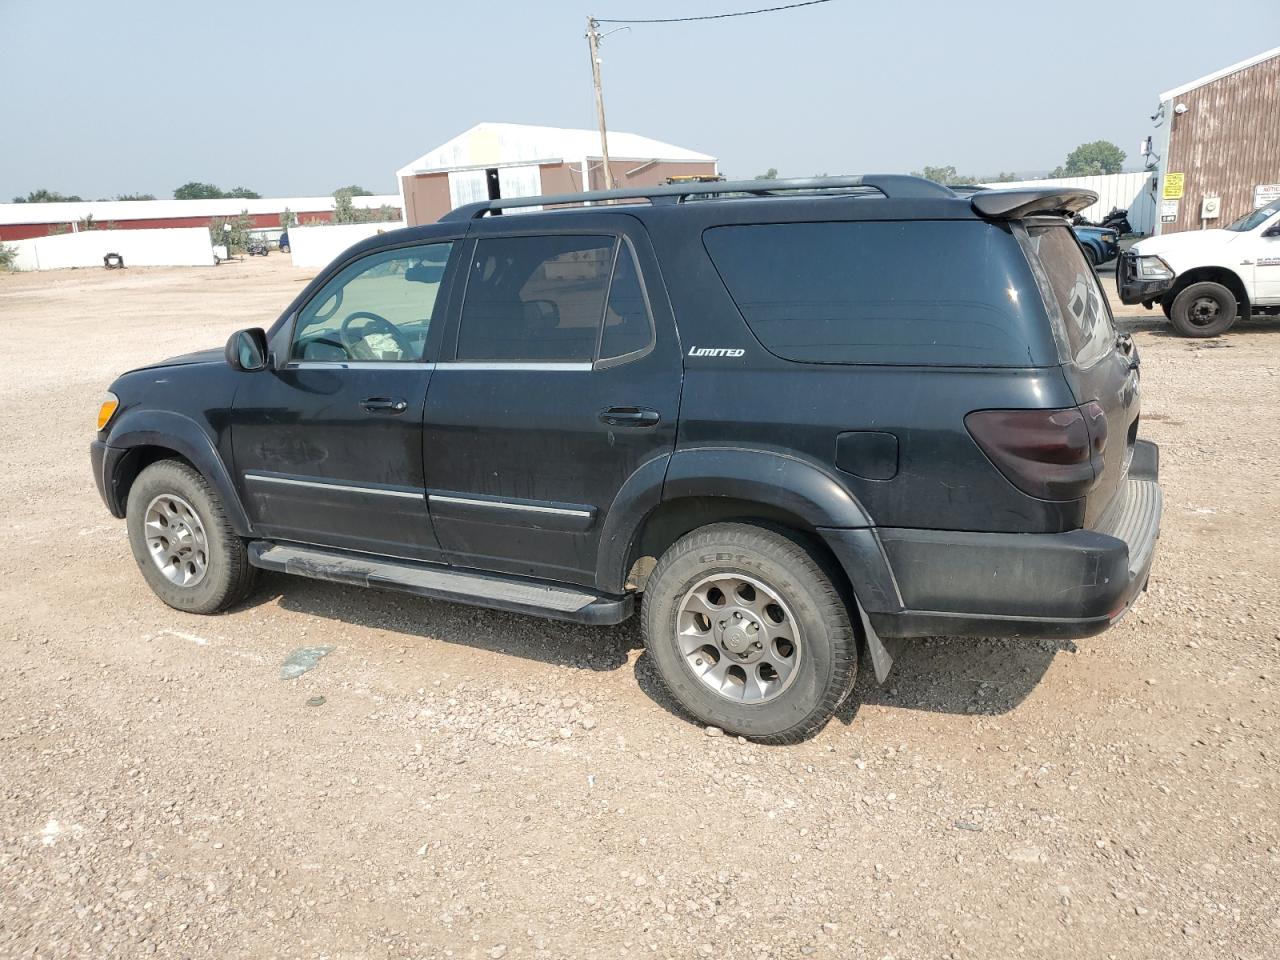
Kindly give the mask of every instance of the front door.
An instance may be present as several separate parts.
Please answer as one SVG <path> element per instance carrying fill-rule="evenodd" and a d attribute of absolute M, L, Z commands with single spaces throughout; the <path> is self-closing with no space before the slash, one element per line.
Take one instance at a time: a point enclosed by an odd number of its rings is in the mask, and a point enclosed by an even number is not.
<path fill-rule="evenodd" d="M 422 415 L 447 299 L 444 278 L 454 243 L 440 242 L 373 251 L 346 264 L 297 312 L 286 357 L 274 368 L 246 377 L 235 398 L 232 436 L 237 478 L 256 529 L 266 537 L 428 560 L 440 559 L 425 499 L 421 429 Z"/>
<path fill-rule="evenodd" d="M 1253 285 L 1253 299 L 1256 303 L 1270 305 L 1280 304 L 1280 235 L 1270 236 L 1265 235 L 1269 229 L 1280 228 L 1280 206 L 1279 202 L 1268 207 L 1274 212 L 1260 227 L 1256 228 L 1249 237 L 1248 259 L 1253 261 L 1254 280 Z"/>
<path fill-rule="evenodd" d="M 513 236 L 510 216 L 474 223 L 465 262 L 460 261 L 458 287 L 465 290 L 455 326 L 449 333 L 428 394 L 425 421 L 426 478 L 434 527 L 449 561 L 456 565 L 593 585 L 602 521 L 624 484 L 643 467 L 661 477 L 674 445 L 682 367 L 672 319 L 646 234 L 632 217 L 566 214 L 561 230 Z"/>

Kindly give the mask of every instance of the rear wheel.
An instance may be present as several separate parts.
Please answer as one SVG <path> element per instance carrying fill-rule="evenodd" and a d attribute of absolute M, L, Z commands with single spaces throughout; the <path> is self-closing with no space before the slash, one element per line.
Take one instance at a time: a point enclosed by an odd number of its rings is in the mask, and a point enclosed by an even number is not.
<path fill-rule="evenodd" d="M 1234 294 L 1226 287 L 1216 282 L 1204 281 L 1190 284 L 1173 299 L 1169 314 L 1170 321 L 1176 331 L 1186 337 L 1204 338 L 1217 336 L 1223 333 L 1233 325 L 1237 317 L 1237 302 Z"/>
<path fill-rule="evenodd" d="M 249 564 L 245 543 L 233 530 L 216 492 L 198 472 L 184 462 L 163 459 L 143 469 L 129 491 L 126 519 L 131 549 L 146 582 L 161 600 L 175 608 L 189 613 L 209 614 L 222 611 L 239 601 L 251 590 L 256 570 Z"/>
<path fill-rule="evenodd" d="M 745 524 L 725 523 L 702 528 L 681 539 L 664 554 L 650 578 L 644 596 L 642 622 L 647 648 L 669 693 L 690 714 L 701 722 L 765 742 L 792 743 L 805 739 L 823 727 L 855 683 L 857 663 L 856 640 L 844 600 L 816 558 L 801 543 L 779 532 Z"/>

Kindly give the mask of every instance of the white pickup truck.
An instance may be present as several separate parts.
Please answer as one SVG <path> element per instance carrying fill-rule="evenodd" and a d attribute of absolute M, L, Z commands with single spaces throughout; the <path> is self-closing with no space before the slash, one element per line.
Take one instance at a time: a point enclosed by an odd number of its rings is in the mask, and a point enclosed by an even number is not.
<path fill-rule="evenodd" d="M 1201 230 L 1147 238 L 1121 255 L 1116 268 L 1117 290 L 1125 304 L 1141 303 L 1149 309 L 1158 302 L 1176 330 L 1184 336 L 1203 338 L 1222 334 L 1243 316 L 1280 313 L 1280 201 L 1274 201 L 1221 229 Z"/>

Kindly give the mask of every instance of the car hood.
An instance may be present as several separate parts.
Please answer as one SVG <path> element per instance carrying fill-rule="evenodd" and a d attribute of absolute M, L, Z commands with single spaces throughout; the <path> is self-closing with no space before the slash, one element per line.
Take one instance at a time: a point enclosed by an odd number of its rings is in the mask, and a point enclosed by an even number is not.
<path fill-rule="evenodd" d="M 1194 257 L 1202 251 L 1219 250 L 1226 244 L 1242 235 L 1222 229 L 1209 229 L 1175 233 L 1147 238 L 1133 245 L 1132 250 L 1139 256 L 1154 255 L 1164 257 L 1167 261 L 1171 257 L 1179 259 Z"/>
<path fill-rule="evenodd" d="M 224 348 L 212 348 L 180 355 L 137 368 L 143 370 L 219 362 L 223 362 L 225 358 Z"/>

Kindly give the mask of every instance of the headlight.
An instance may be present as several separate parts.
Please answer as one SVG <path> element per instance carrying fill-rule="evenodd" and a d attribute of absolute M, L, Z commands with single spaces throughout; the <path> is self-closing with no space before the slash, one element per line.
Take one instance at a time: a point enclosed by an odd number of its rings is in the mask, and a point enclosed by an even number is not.
<path fill-rule="evenodd" d="M 1151 255 L 1149 256 L 1138 256 L 1137 261 L 1137 277 L 1142 280 L 1159 280 L 1170 279 L 1174 278 L 1174 273 L 1167 263 L 1158 256 Z"/>
<path fill-rule="evenodd" d="M 117 396 L 109 392 L 107 392 L 101 403 L 98 415 L 97 428 L 100 431 L 106 427 L 114 415 L 120 403 Z"/>
<path fill-rule="evenodd" d="M 1108 243 L 1112 243 L 1117 240 L 1117 236 L 1115 234 L 1105 233 L 1102 236 L 1102 240 Z"/>

